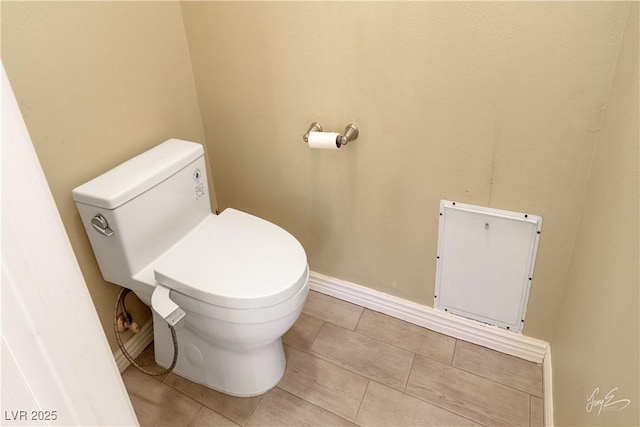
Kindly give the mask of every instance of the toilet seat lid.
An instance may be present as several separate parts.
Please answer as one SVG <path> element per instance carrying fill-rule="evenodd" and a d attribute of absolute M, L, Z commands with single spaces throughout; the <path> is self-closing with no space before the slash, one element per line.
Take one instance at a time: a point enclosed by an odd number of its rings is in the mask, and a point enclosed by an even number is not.
<path fill-rule="evenodd" d="M 176 291 L 211 304 L 232 308 L 259 308 L 277 304 L 295 295 L 308 279 L 306 254 L 300 243 L 287 231 L 265 220 L 243 212 L 229 208 L 217 216 L 210 216 L 157 262 L 154 268 L 155 277 L 158 282 Z"/>

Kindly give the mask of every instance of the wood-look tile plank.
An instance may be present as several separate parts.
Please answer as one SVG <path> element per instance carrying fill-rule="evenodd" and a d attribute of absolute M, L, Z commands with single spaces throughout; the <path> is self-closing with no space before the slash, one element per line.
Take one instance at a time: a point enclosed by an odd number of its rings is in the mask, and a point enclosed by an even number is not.
<path fill-rule="evenodd" d="M 200 410 L 195 417 L 190 423 L 188 427 L 239 427 L 239 425 L 235 423 L 214 411 L 204 406 L 202 406 Z"/>
<path fill-rule="evenodd" d="M 444 363 L 450 364 L 453 357 L 456 340 L 452 338 L 392 317 L 384 314 L 365 309 L 355 330 L 360 333 L 370 336 L 393 345 L 425 356 Z"/>
<path fill-rule="evenodd" d="M 543 396 L 543 374 L 541 365 L 483 347 L 463 341 L 458 341 L 453 361 L 454 366 L 500 383 L 539 397 Z"/>
<path fill-rule="evenodd" d="M 485 425 L 529 426 L 529 395 L 525 393 L 490 380 L 427 358 L 420 355 L 416 355 L 407 386 L 406 392 L 412 395 L 455 413 Z"/>
<path fill-rule="evenodd" d="M 344 418 L 351 421 L 355 419 L 369 380 L 347 369 L 338 366 L 314 356 L 285 345 L 287 360 L 287 368 L 283 378 L 277 386 L 291 393 Z"/>
<path fill-rule="evenodd" d="M 414 354 L 378 340 L 326 322 L 321 329 L 311 348 L 311 352 L 336 364 L 366 377 L 390 386 L 399 390 L 404 390 L 411 366 Z"/>
<path fill-rule="evenodd" d="M 302 350 L 308 350 L 311 346 L 324 322 L 324 321 L 313 316 L 307 314 L 303 312 L 294 324 L 282 338 L 283 343 L 284 343 Z"/>
<path fill-rule="evenodd" d="M 154 344 L 153 342 L 147 346 L 139 356 L 135 359 L 138 364 L 144 367 L 153 372 L 159 372 L 165 369 L 161 366 L 157 365 L 155 361 L 154 348 Z M 167 377 L 168 373 L 162 375 L 154 376 L 157 380 L 163 381 Z"/>
<path fill-rule="evenodd" d="M 179 391 L 238 424 L 245 425 L 248 420 L 260 401 L 261 396 L 250 397 L 244 398 L 231 396 L 217 391 L 200 384 L 195 383 L 178 375 L 171 373 L 165 380 L 166 384 L 170 385 Z"/>
<path fill-rule="evenodd" d="M 314 317 L 352 330 L 354 329 L 364 309 L 357 305 L 314 291 L 310 291 L 308 295 L 307 300 L 303 309 L 303 312 Z"/>
<path fill-rule="evenodd" d="M 123 372 L 122 377 L 139 422 L 141 426 L 187 426 L 196 415 L 202 405 L 194 400 L 186 396 L 160 381 L 142 372 L 131 366 Z"/>
<path fill-rule="evenodd" d="M 356 421 L 359 426 L 446 426 L 479 426 L 481 425 L 438 407 L 429 403 L 376 382 L 371 381 L 366 393 Z"/>
<path fill-rule="evenodd" d="M 297 427 L 312 426 L 354 426 L 352 423 L 281 389 L 276 387 L 265 394 L 248 423 L 248 427 L 259 426 Z"/>

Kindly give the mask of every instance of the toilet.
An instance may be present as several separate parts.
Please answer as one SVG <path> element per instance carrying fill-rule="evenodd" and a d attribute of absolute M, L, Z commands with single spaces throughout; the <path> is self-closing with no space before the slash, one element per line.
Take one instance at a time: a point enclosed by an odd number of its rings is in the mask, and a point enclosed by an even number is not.
<path fill-rule="evenodd" d="M 104 279 L 133 291 L 153 312 L 155 362 L 164 367 L 170 366 L 173 358 L 173 342 L 168 323 L 175 325 L 179 353 L 174 372 L 197 383 L 234 396 L 252 396 L 261 394 L 275 386 L 284 374 L 286 363 L 281 337 L 295 323 L 308 295 L 309 273 L 305 251 L 300 243 L 284 229 L 258 217 L 230 208 L 217 215 L 211 212 L 203 149 L 200 144 L 176 139 L 170 139 L 74 189 L 72 194 Z"/>

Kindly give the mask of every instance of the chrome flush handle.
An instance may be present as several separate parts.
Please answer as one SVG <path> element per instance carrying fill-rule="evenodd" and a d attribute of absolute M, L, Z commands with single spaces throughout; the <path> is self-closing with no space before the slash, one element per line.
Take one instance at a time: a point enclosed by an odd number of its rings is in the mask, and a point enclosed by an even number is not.
<path fill-rule="evenodd" d="M 92 227 L 97 231 L 105 236 L 109 237 L 113 234 L 113 230 L 110 229 L 106 220 L 101 214 L 97 214 L 92 218 L 91 223 Z"/>

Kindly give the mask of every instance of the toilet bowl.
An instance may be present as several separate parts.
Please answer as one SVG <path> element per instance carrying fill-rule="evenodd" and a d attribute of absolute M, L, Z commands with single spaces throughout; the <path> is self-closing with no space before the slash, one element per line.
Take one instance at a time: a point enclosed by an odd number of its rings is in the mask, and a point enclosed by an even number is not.
<path fill-rule="evenodd" d="M 73 190 L 73 196 L 103 276 L 106 280 L 130 289 L 145 303 L 153 308 L 154 342 L 156 362 L 166 367 L 171 365 L 174 350 L 172 338 L 167 323 L 175 322 L 179 356 L 173 372 L 225 393 L 237 396 L 251 396 L 263 393 L 276 385 L 284 373 L 286 363 L 281 337 L 298 318 L 307 296 L 309 276 L 306 255 L 300 243 L 284 229 L 253 215 L 229 208 L 218 215 L 211 214 L 208 192 L 203 148 L 199 144 L 173 139 L 151 149 Z"/>

